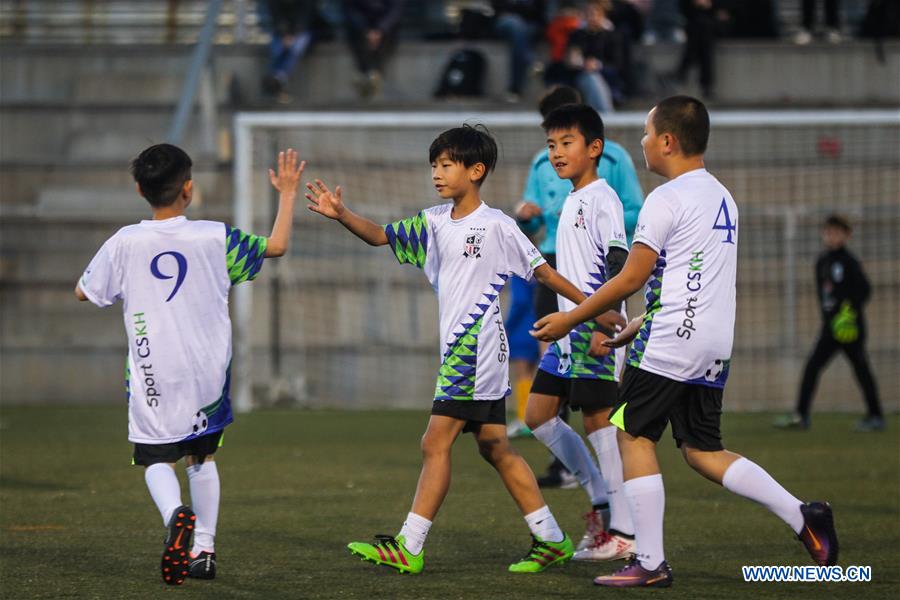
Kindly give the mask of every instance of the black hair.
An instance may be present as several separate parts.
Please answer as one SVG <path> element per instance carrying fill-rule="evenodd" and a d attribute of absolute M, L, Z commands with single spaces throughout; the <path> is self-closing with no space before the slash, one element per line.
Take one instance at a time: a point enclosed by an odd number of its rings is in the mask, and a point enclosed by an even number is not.
<path fill-rule="evenodd" d="M 657 135 L 668 133 L 674 136 L 679 142 L 682 151 L 687 157 L 705 154 L 708 142 L 710 129 L 709 114 L 704 104 L 700 100 L 688 96 L 680 95 L 667 98 L 656 105 L 652 122 Z"/>
<path fill-rule="evenodd" d="M 497 144 L 484 125 L 478 124 L 473 126 L 466 124 L 465 125 L 447 130 L 440 134 L 432 143 L 429 150 L 429 162 L 434 163 L 441 154 L 446 152 L 451 161 L 461 163 L 467 168 L 481 162 L 485 168 L 485 173 L 476 183 L 480 186 L 491 171 L 495 168 L 498 154 Z"/>
<path fill-rule="evenodd" d="M 542 118 L 545 118 L 555 109 L 567 104 L 576 104 L 581 103 L 581 95 L 575 88 L 565 85 L 557 85 L 546 91 L 539 101 L 538 108 Z"/>
<path fill-rule="evenodd" d="M 544 119 L 542 126 L 547 133 L 556 130 L 575 128 L 583 135 L 586 145 L 590 145 L 595 139 L 605 143 L 604 124 L 598 112 L 593 108 L 584 104 L 566 104 L 554 110 Z M 599 161 L 599 155 L 594 161 Z"/>
<path fill-rule="evenodd" d="M 142 194 L 151 205 L 158 208 L 168 206 L 175 202 L 182 190 L 185 183 L 191 179 L 192 160 L 185 151 L 173 145 L 164 143 L 152 146 L 141 152 L 131 163 L 131 174 L 140 187 Z"/>
<path fill-rule="evenodd" d="M 840 229 L 849 235 L 852 231 L 852 227 L 848 219 L 844 216 L 839 214 L 833 213 L 826 217 L 823 223 L 823 228 L 832 227 Z"/>

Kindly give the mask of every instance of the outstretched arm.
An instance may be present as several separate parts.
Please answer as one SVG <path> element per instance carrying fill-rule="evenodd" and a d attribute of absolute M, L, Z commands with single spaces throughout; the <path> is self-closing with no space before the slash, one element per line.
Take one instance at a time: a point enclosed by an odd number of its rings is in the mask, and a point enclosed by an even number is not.
<path fill-rule="evenodd" d="M 314 184 L 307 184 L 310 193 L 305 194 L 310 203 L 307 207 L 312 211 L 339 222 L 352 233 L 370 245 L 379 246 L 388 244 L 388 238 L 382 226 L 366 218 L 356 214 L 344 205 L 342 201 L 342 187 L 338 185 L 332 193 L 322 180 L 316 179 Z"/>
<path fill-rule="evenodd" d="M 577 304 L 583 303 L 587 296 L 549 265 L 545 263 L 534 270 L 535 276 L 538 281 L 552 290 Z M 589 353 L 593 356 L 605 356 L 609 350 L 603 346 L 603 342 L 613 335 L 617 325 L 624 326 L 625 322 L 622 316 L 616 311 L 608 311 L 596 319 L 601 331 L 596 332 L 592 339 L 591 349 Z"/>
<path fill-rule="evenodd" d="M 295 200 L 300 178 L 305 168 L 306 162 L 302 161 L 298 164 L 298 156 L 296 151 L 291 149 L 279 153 L 277 174 L 273 169 L 269 169 L 270 182 L 279 192 L 279 204 L 271 235 L 267 240 L 265 257 L 267 258 L 283 256 L 288 250 L 291 235 Z"/>
<path fill-rule="evenodd" d="M 545 263 L 534 269 L 534 276 L 539 282 L 556 293 L 570 300 L 575 304 L 579 304 L 585 300 L 586 295 L 567 279 L 562 276 L 552 267 L 549 264 Z"/>
<path fill-rule="evenodd" d="M 643 286 L 652 274 L 658 255 L 653 249 L 645 244 L 635 243 L 621 272 L 601 286 L 600 289 L 571 311 L 554 313 L 546 316 L 535 323 L 532 335 L 541 341 L 553 341 L 561 338 L 578 324 L 615 308 L 624 300 Z"/>

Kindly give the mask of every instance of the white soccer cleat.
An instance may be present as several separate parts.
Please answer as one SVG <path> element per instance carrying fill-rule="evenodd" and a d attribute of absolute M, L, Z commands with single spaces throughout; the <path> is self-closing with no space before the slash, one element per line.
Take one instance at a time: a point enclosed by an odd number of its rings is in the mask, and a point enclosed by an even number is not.
<path fill-rule="evenodd" d="M 581 561 L 610 561 L 628 558 L 628 557 L 636 552 L 636 548 L 634 539 L 630 539 L 619 535 L 604 532 L 595 539 L 595 545 L 576 551 L 572 560 Z"/>
<path fill-rule="evenodd" d="M 587 525 L 583 536 L 576 548 L 576 553 L 585 549 L 590 548 L 596 545 L 598 539 L 605 539 L 606 532 L 604 520 L 601 511 L 593 510 L 583 515 Z"/>

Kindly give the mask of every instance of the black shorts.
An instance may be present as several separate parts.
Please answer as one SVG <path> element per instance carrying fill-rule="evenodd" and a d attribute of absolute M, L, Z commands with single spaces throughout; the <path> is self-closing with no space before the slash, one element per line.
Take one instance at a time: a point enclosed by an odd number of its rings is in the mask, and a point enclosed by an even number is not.
<path fill-rule="evenodd" d="M 684 444 L 702 451 L 716 451 L 724 449 L 721 438 L 720 426 L 723 389 L 675 381 L 631 366 L 626 365 L 619 394 L 620 401 L 611 414 L 609 421 L 633 436 L 646 438 L 658 442 L 667 425 L 671 420 L 673 437 L 679 448 Z"/>
<path fill-rule="evenodd" d="M 556 293 L 538 281 L 535 287 L 534 306 L 536 319 L 539 319 L 547 315 L 558 311 L 558 298 Z M 556 258 L 555 254 L 547 254 L 543 256 L 551 267 L 556 268 Z"/>
<path fill-rule="evenodd" d="M 463 429 L 463 433 L 472 432 L 476 434 L 482 424 L 506 424 L 506 417 L 505 398 L 492 401 L 460 400 L 437 400 L 433 402 L 432 415 L 445 416 L 467 421 Z"/>
<path fill-rule="evenodd" d="M 215 454 L 220 445 L 225 430 L 220 431 L 195 438 L 186 441 L 163 444 L 134 444 L 134 464 L 148 467 L 157 463 L 174 463 L 186 456 L 192 456 L 196 458 L 198 463 L 202 464 L 206 456 Z"/>
<path fill-rule="evenodd" d="M 531 387 L 531 393 L 558 397 L 574 411 L 583 410 L 589 412 L 595 412 L 615 406 L 618 402 L 618 384 L 614 381 L 601 379 L 569 378 L 560 377 L 538 369 Z"/>

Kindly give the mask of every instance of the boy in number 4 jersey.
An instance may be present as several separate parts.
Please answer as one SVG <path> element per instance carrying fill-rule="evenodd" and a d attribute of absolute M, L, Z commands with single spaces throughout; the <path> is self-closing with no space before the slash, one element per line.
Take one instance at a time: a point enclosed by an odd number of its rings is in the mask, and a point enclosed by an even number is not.
<path fill-rule="evenodd" d="M 269 170 L 271 184 L 280 192 L 279 207 L 270 237 L 250 235 L 220 222 L 188 220 L 183 214 L 192 201 L 191 158 L 182 150 L 166 143 L 146 148 L 131 164 L 138 191 L 150 204 L 154 218 L 121 229 L 103 244 L 88 266 L 74 290 L 78 299 L 104 308 L 122 299 L 129 349 L 126 367 L 126 385 L 129 407 L 129 441 L 134 442 L 134 463 L 145 467 L 145 481 L 167 529 L 160 570 L 165 583 L 178 586 L 187 576 L 211 580 L 216 574 L 215 534 L 219 510 L 220 482 L 213 455 L 220 444 L 224 428 L 233 420 L 230 402 L 231 325 L 228 312 L 228 296 L 231 286 L 256 278 L 264 258 L 283 256 L 289 245 L 296 192 L 305 163 L 297 164 L 297 153 L 291 150 L 279 154 L 278 171 Z M 180 485 L 173 466 L 184 457 L 193 507 L 182 505 Z"/>
<path fill-rule="evenodd" d="M 632 322 L 607 345 L 618 348 L 635 338 L 624 374 L 619 401 L 609 420 L 619 428 L 618 441 L 623 464 L 624 486 L 635 528 L 636 556 L 622 569 L 594 580 L 597 585 L 615 587 L 670 586 L 673 575 L 663 553 L 664 488 L 654 449 L 668 423 L 687 463 L 702 475 L 733 492 L 762 504 L 789 525 L 806 547 L 816 564 L 835 565 L 839 549 L 830 505 L 820 502 L 804 503 L 794 497 L 757 464 L 724 448 L 720 435 L 721 402 L 732 348 L 735 315 L 738 209 L 728 190 L 703 167 L 709 132 L 709 117 L 705 106 L 696 99 L 678 95 L 662 101 L 647 115 L 642 145 L 648 169 L 670 180 L 649 194 L 638 220 L 633 246 L 622 271 L 574 310 L 549 315 L 535 323 L 537 339 L 557 340 L 581 322 L 615 307 L 646 284 L 647 313 Z"/>
<path fill-rule="evenodd" d="M 508 371 L 508 343 L 499 304 L 499 293 L 512 274 L 529 280 L 532 276 L 577 304 L 586 296 L 549 266 L 511 218 L 481 202 L 480 186 L 496 163 L 497 147 L 493 139 L 479 128 L 466 126 L 445 131 L 432 143 L 429 154 L 433 182 L 440 197 L 453 202 L 423 210 L 416 216 L 383 226 L 355 214 L 343 204 L 340 186 L 332 192 L 320 181 L 308 185 L 311 210 L 338 222 L 372 246 L 390 245 L 398 261 L 421 268 L 438 295 L 442 362 L 439 370 L 429 423 L 422 440 L 423 463 L 412 508 L 397 536 L 378 536 L 373 544 L 358 542 L 349 544 L 350 551 L 364 559 L 408 573 L 418 573 L 424 568 L 424 541 L 449 488 L 451 448 L 460 433 L 473 432 L 481 455 L 495 468 L 524 516 L 534 539 L 528 555 L 508 568 L 512 572 L 533 573 L 569 560 L 574 550 L 571 540 L 560 529 L 542 497 L 531 469 L 508 441 L 505 423 L 505 397 L 510 393 Z"/>

